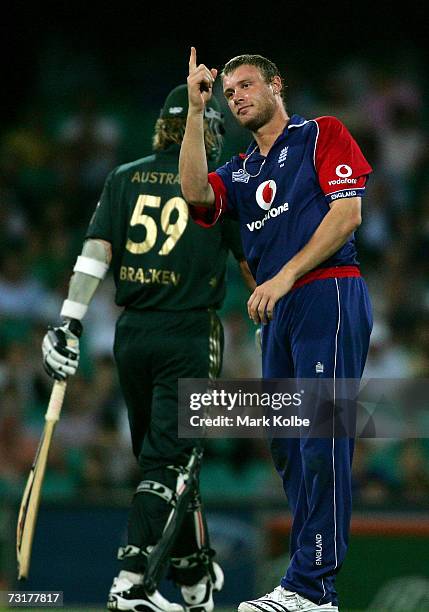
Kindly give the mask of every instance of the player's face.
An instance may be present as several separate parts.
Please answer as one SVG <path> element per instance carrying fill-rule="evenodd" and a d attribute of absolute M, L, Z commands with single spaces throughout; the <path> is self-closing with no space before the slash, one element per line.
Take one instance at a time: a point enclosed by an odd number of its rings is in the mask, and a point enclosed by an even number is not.
<path fill-rule="evenodd" d="M 230 74 L 223 77 L 223 90 L 229 106 L 233 114 L 240 124 L 253 132 L 257 131 L 266 124 L 273 118 L 276 108 L 276 100 L 271 87 L 264 79 L 260 71 L 257 67 L 250 65 L 243 65 Z"/>

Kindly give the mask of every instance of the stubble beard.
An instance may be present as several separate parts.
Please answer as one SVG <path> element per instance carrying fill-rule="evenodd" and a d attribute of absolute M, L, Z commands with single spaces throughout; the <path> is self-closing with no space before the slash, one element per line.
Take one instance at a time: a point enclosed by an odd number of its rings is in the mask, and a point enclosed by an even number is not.
<path fill-rule="evenodd" d="M 253 133 L 255 133 L 265 125 L 273 118 L 275 111 L 275 104 L 269 105 L 267 104 L 263 110 L 259 114 L 252 118 L 247 121 L 241 121 L 238 116 L 237 120 L 243 127 L 249 130 Z"/>

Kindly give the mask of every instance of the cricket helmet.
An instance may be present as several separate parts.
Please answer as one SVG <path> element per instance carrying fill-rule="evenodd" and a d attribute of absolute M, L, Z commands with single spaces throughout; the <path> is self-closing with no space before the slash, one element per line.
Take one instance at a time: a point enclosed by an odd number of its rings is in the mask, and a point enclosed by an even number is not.
<path fill-rule="evenodd" d="M 214 161 L 218 161 L 220 157 L 222 149 L 222 136 L 225 132 L 224 127 L 224 118 L 218 101 L 213 94 L 205 108 L 204 115 L 213 138 L 213 145 L 208 153 L 209 160 Z M 160 118 L 164 119 L 179 118 L 186 119 L 188 110 L 188 92 L 187 85 L 183 84 L 178 86 L 171 90 L 166 99 L 160 113 Z"/>

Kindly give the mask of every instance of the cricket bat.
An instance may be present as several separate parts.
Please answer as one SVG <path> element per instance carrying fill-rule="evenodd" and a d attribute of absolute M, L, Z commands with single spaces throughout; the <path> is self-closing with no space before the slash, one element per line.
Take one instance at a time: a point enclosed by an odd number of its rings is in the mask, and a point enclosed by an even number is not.
<path fill-rule="evenodd" d="M 23 495 L 19 511 L 17 526 L 16 546 L 18 570 L 18 580 L 27 579 L 29 572 L 32 546 L 43 483 L 51 441 L 56 424 L 59 419 L 66 388 L 66 381 L 55 381 L 52 390 L 47 410 L 45 416 L 45 425 L 33 463 L 30 471 Z"/>

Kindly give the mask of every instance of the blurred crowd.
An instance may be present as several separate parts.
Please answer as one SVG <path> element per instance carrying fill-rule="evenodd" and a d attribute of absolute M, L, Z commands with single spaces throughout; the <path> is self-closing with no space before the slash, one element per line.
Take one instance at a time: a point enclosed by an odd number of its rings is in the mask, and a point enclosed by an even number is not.
<path fill-rule="evenodd" d="M 83 86 L 74 102 L 53 117 L 52 106 L 45 102 L 22 110 L 19 119 L 0 136 L 0 499 L 18 499 L 36 450 L 52 383 L 43 370 L 40 346 L 48 324 L 58 324 L 60 309 L 75 260 L 79 253 L 84 233 L 108 172 L 117 165 L 150 153 L 151 126 L 146 120 L 142 150 L 127 147 L 127 132 L 137 127 L 94 90 Z M 358 59 L 336 66 L 322 82 L 299 81 L 288 71 L 287 110 L 310 118 L 327 114 L 339 117 L 354 135 L 374 169 L 363 205 L 363 223 L 357 235 L 362 271 L 368 283 L 373 301 L 375 322 L 366 372 L 367 377 L 394 378 L 429 378 L 429 175 L 427 115 L 428 99 L 418 67 L 404 71 L 398 66 L 377 66 Z M 120 392 L 112 356 L 114 325 L 120 310 L 113 303 L 113 282 L 109 276 L 99 289 L 85 317 L 80 370 L 68 386 L 62 416 L 55 434 L 44 490 L 44 498 L 69 499 L 78 495 L 97 496 L 117 490 L 131 489 L 140 478 L 131 451 L 125 405 Z M 355 465 L 355 504 L 369 507 L 429 508 L 429 439 L 404 440 L 360 440 L 357 445 Z M 207 448 L 201 486 L 208 496 L 258 497 L 273 496 L 280 489 L 264 444 L 256 440 L 211 440 Z M 254 329 L 247 320 L 245 308 L 246 293 L 234 263 L 228 268 L 228 296 L 221 312 L 226 336 L 223 378 L 252 378 L 260 375 L 259 356 L 254 344 Z M 247 139 L 226 115 L 227 131 L 225 157 L 244 146 Z M 154 121 L 158 111 L 151 110 Z"/>

